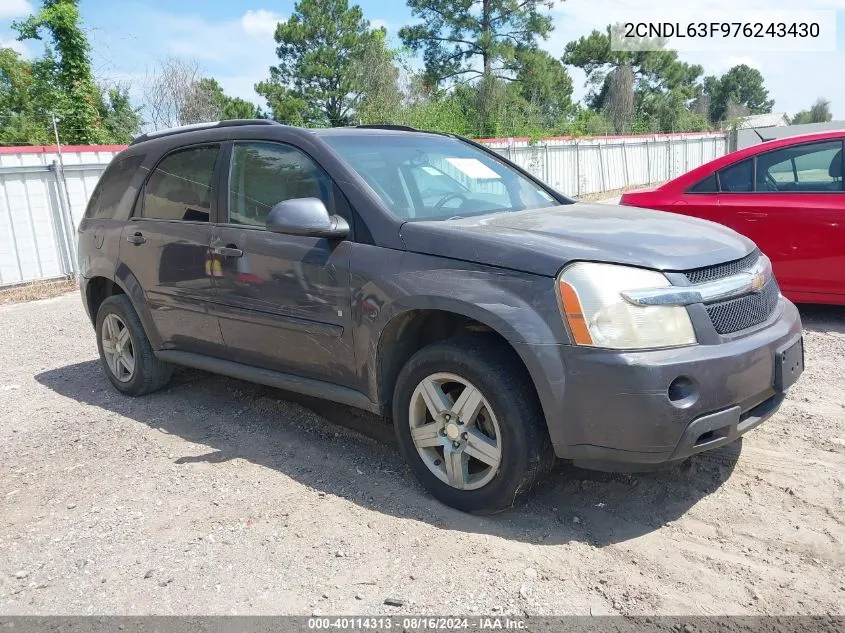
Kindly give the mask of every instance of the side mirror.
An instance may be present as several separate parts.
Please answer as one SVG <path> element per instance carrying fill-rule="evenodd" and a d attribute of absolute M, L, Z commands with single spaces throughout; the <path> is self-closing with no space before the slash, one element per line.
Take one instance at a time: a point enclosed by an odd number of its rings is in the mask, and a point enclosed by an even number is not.
<path fill-rule="evenodd" d="M 341 239 L 348 236 L 350 229 L 346 220 L 339 216 L 329 214 L 323 202 L 316 198 L 301 198 L 286 200 L 275 205 L 271 210 L 266 221 L 266 229 L 276 233 L 335 239 Z"/>

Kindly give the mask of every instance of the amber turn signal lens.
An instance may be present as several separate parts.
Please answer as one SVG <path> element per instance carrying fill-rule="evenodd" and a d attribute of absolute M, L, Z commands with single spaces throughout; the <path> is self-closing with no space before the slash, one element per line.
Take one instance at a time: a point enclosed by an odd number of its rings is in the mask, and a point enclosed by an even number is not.
<path fill-rule="evenodd" d="M 559 281 L 560 295 L 564 314 L 576 344 L 583 345 L 592 345 L 593 341 L 588 328 L 583 312 L 581 304 L 576 291 L 570 284 L 564 281 Z"/>

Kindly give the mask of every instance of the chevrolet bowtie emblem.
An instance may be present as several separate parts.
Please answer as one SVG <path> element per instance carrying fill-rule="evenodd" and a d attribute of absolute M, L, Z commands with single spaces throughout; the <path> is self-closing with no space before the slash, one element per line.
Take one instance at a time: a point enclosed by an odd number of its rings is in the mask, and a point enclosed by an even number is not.
<path fill-rule="evenodd" d="M 768 282 L 771 275 L 771 263 L 765 256 L 761 256 L 751 272 L 753 276 L 750 285 L 751 292 L 760 292 Z"/>

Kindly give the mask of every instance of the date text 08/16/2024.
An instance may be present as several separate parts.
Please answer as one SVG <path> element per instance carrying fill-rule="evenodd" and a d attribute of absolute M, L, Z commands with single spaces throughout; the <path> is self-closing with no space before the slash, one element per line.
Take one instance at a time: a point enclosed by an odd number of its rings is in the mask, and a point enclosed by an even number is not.
<path fill-rule="evenodd" d="M 526 626 L 526 620 L 507 616 L 467 618 L 468 617 L 435 617 L 405 616 L 401 617 L 379 616 L 367 617 L 311 617 L 308 621 L 308 628 L 315 630 L 345 630 L 349 631 L 372 630 L 379 631 L 396 629 L 410 631 L 415 630 L 443 631 L 454 630 L 524 630 Z"/>

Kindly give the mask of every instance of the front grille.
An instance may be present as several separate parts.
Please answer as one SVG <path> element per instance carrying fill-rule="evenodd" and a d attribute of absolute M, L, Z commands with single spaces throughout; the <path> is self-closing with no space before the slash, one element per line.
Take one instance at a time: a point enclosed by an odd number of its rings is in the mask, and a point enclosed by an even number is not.
<path fill-rule="evenodd" d="M 760 292 L 747 295 L 737 298 L 706 304 L 706 310 L 718 334 L 727 334 L 737 332 L 760 324 L 767 320 L 773 313 L 777 306 L 779 295 L 779 287 L 773 278 Z"/>
<path fill-rule="evenodd" d="M 760 251 L 755 249 L 752 253 L 741 259 L 721 264 L 685 271 L 684 274 L 692 285 L 699 284 L 720 279 L 751 270 L 761 255 Z"/>

